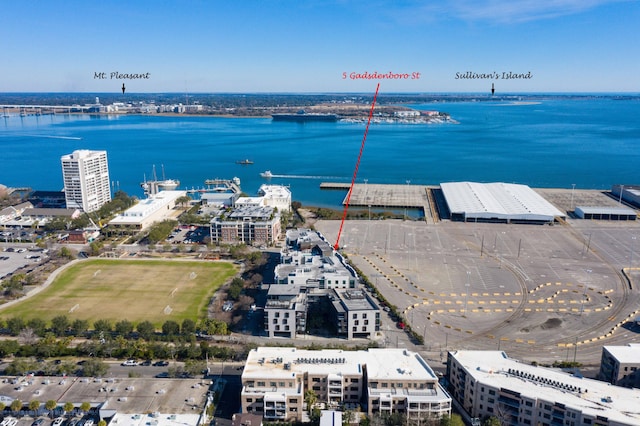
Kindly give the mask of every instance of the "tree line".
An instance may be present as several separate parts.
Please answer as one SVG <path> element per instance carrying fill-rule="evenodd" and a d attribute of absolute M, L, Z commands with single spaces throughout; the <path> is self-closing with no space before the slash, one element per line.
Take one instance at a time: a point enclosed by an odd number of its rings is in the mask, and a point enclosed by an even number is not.
<path fill-rule="evenodd" d="M 226 322 L 208 318 L 202 320 L 197 323 L 190 319 L 184 319 L 181 324 L 173 320 L 167 320 L 162 324 L 160 332 L 156 330 L 155 325 L 149 321 L 142 321 L 136 324 L 125 319 L 113 323 L 109 320 L 101 319 L 94 321 L 91 328 L 88 320 L 76 319 L 72 321 L 65 315 L 60 315 L 53 318 L 49 323 L 39 318 L 34 318 L 26 321 L 20 317 L 12 317 L 5 319 L 0 319 L 0 333 L 12 336 L 19 336 L 26 333 L 39 337 L 44 337 L 48 334 L 58 337 L 67 337 L 104 338 L 109 337 L 114 338 L 120 336 L 129 339 L 141 338 L 148 341 L 154 340 L 177 341 L 187 339 L 193 334 L 208 335 L 228 335 L 229 331 Z"/>

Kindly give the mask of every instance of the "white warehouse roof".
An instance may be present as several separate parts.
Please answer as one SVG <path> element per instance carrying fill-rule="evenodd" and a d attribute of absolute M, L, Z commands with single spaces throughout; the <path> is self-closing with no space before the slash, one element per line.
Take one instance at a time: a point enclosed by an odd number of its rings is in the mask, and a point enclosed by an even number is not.
<path fill-rule="evenodd" d="M 457 215 L 467 221 L 472 220 L 540 221 L 551 222 L 556 217 L 565 217 L 565 214 L 560 211 L 529 187 L 525 185 L 502 183 L 452 182 L 440 184 L 453 219 Z"/>

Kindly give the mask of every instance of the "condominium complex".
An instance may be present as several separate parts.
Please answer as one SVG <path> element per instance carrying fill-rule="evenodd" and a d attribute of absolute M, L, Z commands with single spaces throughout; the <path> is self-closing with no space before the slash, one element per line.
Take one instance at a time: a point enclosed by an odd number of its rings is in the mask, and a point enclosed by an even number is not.
<path fill-rule="evenodd" d="M 290 212 L 291 204 L 291 193 L 288 187 L 277 185 L 262 185 L 258 191 L 259 197 L 238 197 L 236 191 L 226 191 L 222 194 L 206 195 L 205 205 L 217 205 L 228 206 L 231 202 L 234 206 L 227 210 L 220 211 L 216 217 L 210 221 L 210 233 L 212 242 L 237 243 L 260 245 L 273 244 L 279 239 L 281 232 L 281 212 Z"/>
<path fill-rule="evenodd" d="M 280 285 L 274 284 L 269 286 L 264 312 L 265 330 L 269 337 L 280 337 L 295 338 L 297 334 L 305 335 L 308 312 L 310 303 L 320 303 L 320 298 L 327 298 L 331 303 L 331 316 L 327 319 L 333 323 L 338 337 L 342 337 L 347 339 L 360 338 L 374 339 L 380 328 L 380 309 L 371 297 L 362 289 L 342 289 L 320 290 L 316 287 L 308 287 L 304 285 Z"/>
<path fill-rule="evenodd" d="M 529 365 L 510 358 L 503 351 L 456 351 L 448 353 L 447 368 L 448 391 L 470 417 L 480 419 L 491 416 L 497 417 L 503 425 L 564 425 L 568 426 L 589 425 L 609 426 L 636 425 L 640 424 L 640 390 L 630 389 L 611 385 L 597 380 L 587 379 L 558 370 Z"/>
<path fill-rule="evenodd" d="M 423 358 L 417 353 L 401 349 L 371 349 L 364 351 L 322 350 L 318 351 L 304 350 L 291 347 L 259 347 L 249 353 L 242 376 L 241 404 L 243 413 L 261 414 L 266 420 L 301 421 L 303 410 L 307 409 L 305 395 L 315 394 L 315 404 L 329 408 L 348 407 L 360 407 L 371 416 L 398 413 L 407 415 L 407 419 L 437 419 L 451 414 L 451 398 L 438 382 L 438 378 Z"/>
<path fill-rule="evenodd" d="M 629 344 L 626 346 L 603 346 L 599 375 L 598 378 L 614 385 L 630 387 L 640 388 L 640 344 Z"/>
<path fill-rule="evenodd" d="M 62 156 L 61 159 L 65 196 L 66 204 L 66 208 L 78 208 L 88 213 L 97 210 L 106 203 L 111 200 L 110 183 L 106 151 L 77 150 L 70 154 Z"/>
<path fill-rule="evenodd" d="M 324 311 L 327 315 L 326 320 L 331 323 L 338 337 L 374 339 L 380 328 L 380 309 L 373 299 L 358 282 L 355 272 L 319 233 L 307 229 L 287 230 L 286 247 L 281 251 L 280 264 L 276 266 L 274 273 L 274 284 L 269 285 L 264 312 L 265 329 L 269 337 L 285 337 L 292 338 L 299 334 L 304 334 L 307 329 L 307 316 L 313 305 L 325 304 L 328 308 Z"/>
<path fill-rule="evenodd" d="M 245 205 L 240 202 L 240 207 L 235 208 L 231 212 L 222 214 L 211 220 L 210 227 L 211 242 L 239 243 L 250 244 L 274 244 L 280 236 L 281 230 L 280 214 L 271 206 Z"/>

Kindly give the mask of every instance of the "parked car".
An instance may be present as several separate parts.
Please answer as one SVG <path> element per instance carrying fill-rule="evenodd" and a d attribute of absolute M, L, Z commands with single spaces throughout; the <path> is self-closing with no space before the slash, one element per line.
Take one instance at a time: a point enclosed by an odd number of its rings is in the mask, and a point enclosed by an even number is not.
<path fill-rule="evenodd" d="M 136 366 L 139 364 L 133 359 L 129 359 L 127 360 L 120 365 L 124 366 Z"/>
<path fill-rule="evenodd" d="M 158 361 L 153 364 L 153 366 L 155 366 L 164 367 L 169 365 L 169 362 L 167 361 Z"/>
<path fill-rule="evenodd" d="M 61 426 L 65 419 L 62 417 L 58 417 L 53 421 L 52 426 Z"/>

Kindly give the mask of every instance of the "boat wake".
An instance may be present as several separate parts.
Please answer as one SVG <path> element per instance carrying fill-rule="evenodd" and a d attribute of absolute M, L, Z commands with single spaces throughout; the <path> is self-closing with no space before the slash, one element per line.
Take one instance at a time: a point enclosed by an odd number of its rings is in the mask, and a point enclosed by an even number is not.
<path fill-rule="evenodd" d="M 33 137 L 44 138 L 57 139 L 76 140 L 82 140 L 82 138 L 80 137 L 63 136 L 47 135 L 27 135 L 29 134 L 23 136 Z"/>

